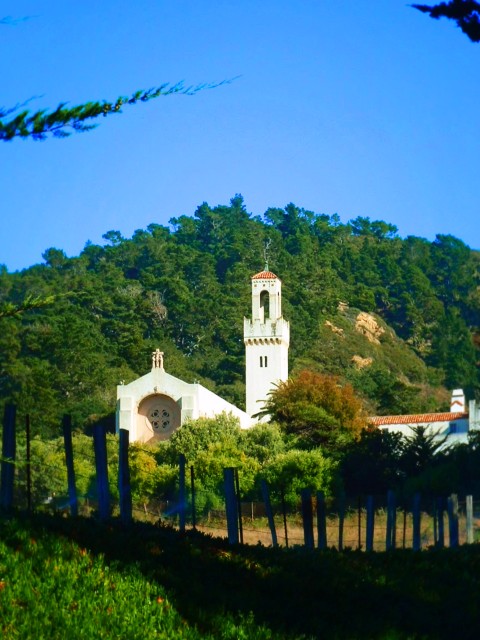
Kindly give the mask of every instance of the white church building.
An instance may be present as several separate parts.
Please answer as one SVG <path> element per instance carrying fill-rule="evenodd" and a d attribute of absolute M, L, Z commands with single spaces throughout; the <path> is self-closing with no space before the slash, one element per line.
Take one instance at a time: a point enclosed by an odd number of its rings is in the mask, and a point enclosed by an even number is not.
<path fill-rule="evenodd" d="M 241 410 L 198 383 L 187 383 L 166 372 L 164 364 L 164 354 L 158 348 L 152 355 L 152 367 L 150 372 L 130 383 L 117 386 L 116 429 L 128 429 L 130 442 L 145 442 L 168 439 L 185 421 L 205 417 L 211 418 L 226 412 L 238 418 L 242 428 L 248 428 L 259 421 L 255 414 L 261 411 L 269 393 L 278 382 L 288 380 L 289 323 L 283 319 L 281 308 L 281 280 L 265 266 L 265 270 L 251 277 L 252 297 L 252 319 L 244 318 L 244 339 L 246 354 L 246 411 Z"/>
<path fill-rule="evenodd" d="M 188 383 L 170 374 L 165 370 L 163 353 L 158 349 L 152 354 L 152 367 L 150 372 L 130 383 L 117 386 L 116 428 L 130 431 L 130 441 L 145 442 L 168 439 L 185 421 L 205 417 L 210 418 L 226 413 L 237 417 L 242 428 L 246 429 L 259 421 L 258 413 L 262 411 L 269 394 L 275 387 L 277 383 L 288 379 L 288 358 L 290 331 L 289 322 L 282 317 L 282 305 L 281 281 L 266 265 L 265 270 L 251 277 L 251 318 L 244 318 L 246 412 L 238 408 L 196 382 Z M 407 436 L 412 435 L 414 427 L 423 426 L 428 434 L 433 434 L 440 439 L 448 436 L 448 444 L 456 442 L 467 442 L 469 430 L 480 429 L 480 408 L 475 400 L 470 401 L 467 408 L 465 396 L 461 388 L 453 391 L 449 412 L 439 413 L 380 416 L 369 418 L 369 423 L 374 427 L 402 433 Z"/>

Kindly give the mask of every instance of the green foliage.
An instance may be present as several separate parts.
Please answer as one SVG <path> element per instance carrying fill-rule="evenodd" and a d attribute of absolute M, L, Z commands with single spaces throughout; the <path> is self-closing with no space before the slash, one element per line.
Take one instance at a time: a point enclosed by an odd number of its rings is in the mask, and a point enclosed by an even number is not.
<path fill-rule="evenodd" d="M 16 402 L 21 413 L 31 412 L 33 433 L 57 436 L 62 415 L 69 412 L 80 430 L 114 411 L 115 387 L 122 380 L 129 382 L 147 371 L 150 351 L 162 347 L 168 372 L 185 380 L 196 381 L 241 407 L 245 396 L 242 317 L 250 314 L 250 276 L 262 267 L 264 240 L 270 239 L 271 268 L 283 279 L 283 313 L 292 325 L 290 368 L 294 373 L 306 368 L 337 376 L 343 386 L 347 381 L 367 400 L 369 413 L 392 413 L 441 409 L 446 397 L 442 385 L 465 388 L 469 397 L 480 390 L 478 369 L 480 313 L 478 254 L 453 237 L 439 235 L 433 243 L 413 236 L 402 240 L 390 224 L 361 218 L 342 225 L 338 217 L 315 213 L 290 204 L 283 209 L 269 209 L 263 219 L 249 215 L 241 195 L 235 195 L 228 205 L 210 206 L 204 202 L 191 217 L 183 215 L 171 220 L 171 227 L 152 224 L 127 239 L 115 230 L 105 232 L 106 247 L 88 243 L 79 256 L 70 258 L 59 248 L 48 248 L 44 254 L 45 263 L 11 274 L 0 267 L 0 400 Z M 367 310 L 384 332 L 374 343 L 356 328 L 357 316 Z M 371 359 L 371 364 L 359 369 L 352 358 Z M 325 416 L 306 415 L 314 421 L 326 420 Z"/>
<path fill-rule="evenodd" d="M 2 302 L 0 305 L 0 319 L 6 317 L 15 316 L 30 310 L 45 306 L 45 305 L 52 304 L 54 300 L 54 296 L 49 296 L 45 298 L 28 294 L 22 302 L 17 304 L 10 302 Z"/>
<path fill-rule="evenodd" d="M 158 97 L 178 94 L 191 96 L 201 90 L 215 88 L 229 81 L 217 83 L 204 84 L 193 86 L 186 86 L 181 82 L 173 85 L 166 83 L 154 88 L 136 91 L 129 96 L 121 96 L 113 101 L 92 101 L 69 108 L 66 103 L 60 103 L 55 110 L 50 111 L 43 109 L 32 112 L 25 108 L 25 103 L 9 108 L 0 108 L 0 141 L 10 141 L 17 137 L 38 140 L 44 140 L 50 135 L 59 138 L 68 137 L 73 132 L 84 132 L 92 130 L 98 125 L 89 122 L 100 116 L 104 117 L 121 112 L 122 107 L 147 102 Z"/>
<path fill-rule="evenodd" d="M 403 448 L 403 465 L 407 477 L 417 476 L 434 462 L 435 458 L 438 457 L 447 439 L 446 436 L 439 439 L 437 433 L 432 432 L 428 432 L 426 427 L 422 426 L 411 427 L 413 433 L 405 438 Z"/>
<path fill-rule="evenodd" d="M 50 441 L 46 441 L 37 437 L 32 440 L 31 447 L 32 473 L 32 498 L 34 504 L 41 504 L 55 496 L 63 502 L 67 493 L 67 477 L 63 437 Z M 72 438 L 76 479 L 77 495 L 81 498 L 94 496 L 95 478 L 95 469 L 92 439 L 82 434 L 75 434 Z M 20 480 L 25 478 L 23 468 Z"/>
<path fill-rule="evenodd" d="M 0 545 L 0 598 L 2 614 L 2 632 L 4 637 L 42 640 L 66 638 L 98 638 L 127 637 L 131 640 L 157 637 L 180 638 L 197 638 L 204 637 L 195 628 L 187 624 L 169 601 L 165 588 L 152 579 L 148 580 L 134 565 L 127 569 L 116 564 L 109 565 L 101 555 L 96 557 L 84 548 L 66 539 L 42 532 L 30 532 L 13 521 L 2 523 L 2 539 Z"/>
<path fill-rule="evenodd" d="M 361 401 L 354 396 L 353 388 L 349 385 L 341 385 L 337 378 L 304 370 L 296 377 L 280 383 L 270 395 L 262 411 L 276 421 L 285 432 L 298 438 L 298 442 L 305 446 L 320 446 L 326 450 L 338 450 L 348 442 L 357 437 L 362 427 L 366 425 L 366 419 Z"/>
<path fill-rule="evenodd" d="M 404 451 L 403 438 L 400 433 L 391 432 L 386 429 L 366 429 L 362 431 L 360 439 L 350 445 L 344 453 L 341 463 L 341 471 L 345 489 L 347 495 L 386 495 L 387 491 L 397 488 L 402 477 L 401 460 Z"/>
<path fill-rule="evenodd" d="M 444 640 L 458 636 L 474 639 L 478 634 L 478 617 L 480 548 L 474 544 L 455 549 L 430 549 L 421 553 L 399 549 L 389 554 L 352 551 L 341 553 L 329 548 L 320 554 L 300 548 L 282 549 L 257 546 L 231 547 L 224 541 L 190 531 L 186 536 L 169 529 L 137 524 L 127 530 L 113 523 L 104 526 L 89 519 L 37 518 L 27 521 L 18 519 L 0 520 L 0 602 L 3 637 L 41 640 L 119 638 L 145 638 L 243 640 L 334 638 L 341 640 L 433 639 Z"/>
<path fill-rule="evenodd" d="M 180 429 L 176 430 L 168 442 L 160 444 L 159 457 L 173 464 L 177 464 L 180 453 L 185 456 L 188 464 L 195 464 L 197 458 L 211 447 L 218 445 L 226 449 L 237 449 L 243 437 L 243 433 L 240 428 L 238 419 L 231 415 L 223 413 L 215 418 L 202 418 L 186 422 Z"/>
<path fill-rule="evenodd" d="M 243 449 L 246 455 L 254 458 L 262 464 L 280 454 L 285 452 L 286 444 L 279 426 L 273 423 L 258 423 L 246 431 L 244 435 Z"/>
<path fill-rule="evenodd" d="M 160 486 L 165 492 L 165 484 L 169 484 L 165 480 L 164 474 L 157 465 L 157 463 L 154 450 L 149 448 L 145 445 L 141 446 L 133 442 L 129 449 L 129 461 L 132 502 L 138 503 L 157 496 L 159 493 Z"/>
<path fill-rule="evenodd" d="M 198 506 L 201 511 L 205 506 L 218 507 L 223 503 L 224 468 L 237 467 L 241 482 L 242 495 L 247 496 L 254 491 L 257 474 L 261 463 L 253 456 L 248 454 L 247 433 L 241 430 L 237 419 L 227 413 L 214 418 L 203 418 L 188 422 L 175 432 L 168 442 L 160 444 L 157 455 L 158 459 L 177 466 L 180 453 L 185 455 L 188 466 L 194 466 L 196 487 L 199 492 Z M 274 434 L 269 440 L 275 440 Z"/>
<path fill-rule="evenodd" d="M 337 465 L 333 460 L 325 457 L 321 450 L 317 449 L 306 451 L 293 449 L 285 453 L 280 454 L 271 460 L 263 467 L 262 474 L 269 484 L 273 498 L 279 500 L 284 495 L 286 503 L 292 507 L 297 507 L 301 490 L 307 488 L 314 492 L 322 490 L 326 496 L 332 496 L 338 482 Z"/>
<path fill-rule="evenodd" d="M 195 476 L 198 481 L 198 486 L 200 493 L 207 492 L 211 499 L 215 494 L 217 504 L 211 506 L 224 506 L 224 468 L 235 467 L 238 471 L 242 498 L 250 498 L 255 491 L 256 479 L 261 465 L 256 459 L 248 456 L 239 448 L 231 445 L 227 446 L 223 443 L 210 444 L 206 450 L 199 453 L 195 463 Z"/>

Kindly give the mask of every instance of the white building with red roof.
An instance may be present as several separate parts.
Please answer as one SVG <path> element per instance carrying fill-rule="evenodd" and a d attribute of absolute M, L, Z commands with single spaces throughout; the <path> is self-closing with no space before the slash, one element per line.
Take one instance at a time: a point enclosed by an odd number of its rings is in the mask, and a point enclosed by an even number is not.
<path fill-rule="evenodd" d="M 465 396 L 462 389 L 455 389 L 452 394 L 449 412 L 402 415 L 376 416 L 369 418 L 369 422 L 372 426 L 401 433 L 406 436 L 411 436 L 415 427 L 425 427 L 427 434 L 433 434 L 440 439 L 447 437 L 447 444 L 468 442 L 468 432 L 480 428 L 480 409 L 475 399 L 469 402 L 467 411 Z"/>

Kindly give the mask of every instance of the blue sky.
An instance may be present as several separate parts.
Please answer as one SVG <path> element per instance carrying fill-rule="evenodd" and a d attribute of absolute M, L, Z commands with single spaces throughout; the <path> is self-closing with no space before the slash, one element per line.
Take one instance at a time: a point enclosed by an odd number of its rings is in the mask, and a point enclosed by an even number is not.
<path fill-rule="evenodd" d="M 13 26 L 0 26 L 1 106 L 9 106 L 37 95 L 31 107 L 55 107 L 61 100 L 76 104 L 95 99 L 112 99 L 135 90 L 181 80 L 191 84 L 240 77 L 231 84 L 190 97 L 176 95 L 125 109 L 122 115 L 101 120 L 96 131 L 42 142 L 16 140 L 0 144 L 0 260 L 11 272 L 42 261 L 42 252 L 51 247 L 62 249 L 70 256 L 79 254 L 87 241 L 103 244 L 102 235 L 113 228 L 127 237 L 151 223 L 167 224 L 170 217 L 193 214 L 199 203 L 227 204 L 233 195 L 240 192 L 250 213 L 260 216 L 269 207 L 292 203 L 319 213 L 338 213 L 344 222 L 360 215 L 396 224 L 401 236 L 416 235 L 433 240 L 437 233 L 452 234 L 480 250 L 480 232 L 477 220 L 479 199 L 480 89 L 480 45 L 474 45 L 450 21 L 434 21 L 399 0 L 109 0 L 81 2 L 3 0 L 0 16 L 31 17 Z"/>

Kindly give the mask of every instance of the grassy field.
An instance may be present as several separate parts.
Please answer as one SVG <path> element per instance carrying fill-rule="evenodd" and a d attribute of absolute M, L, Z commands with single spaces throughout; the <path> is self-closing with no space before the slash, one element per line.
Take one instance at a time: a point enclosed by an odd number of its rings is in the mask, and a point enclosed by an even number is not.
<path fill-rule="evenodd" d="M 288 638 L 368 639 L 475 638 L 480 634 L 480 546 L 472 545 L 454 549 L 376 553 L 331 550 L 310 552 L 301 547 L 272 549 L 260 546 L 229 547 L 226 542 L 194 531 L 183 535 L 167 527 L 136 523 L 126 531 L 117 521 L 102 525 L 91 519 L 75 519 L 43 515 L 28 519 L 14 518 L 0 520 L 0 626 L 2 637 L 41 640 L 115 638 L 123 639 L 178 638 Z"/>

